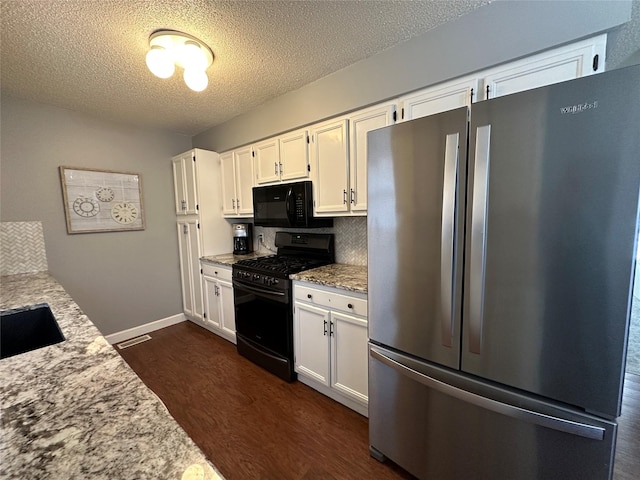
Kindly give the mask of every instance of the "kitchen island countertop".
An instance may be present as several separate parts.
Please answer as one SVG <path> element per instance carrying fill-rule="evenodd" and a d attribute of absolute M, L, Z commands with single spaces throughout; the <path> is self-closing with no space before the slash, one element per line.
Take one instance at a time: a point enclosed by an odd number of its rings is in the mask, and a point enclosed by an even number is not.
<path fill-rule="evenodd" d="M 0 360 L 2 375 L 0 390 L 2 421 L 0 428 L 0 456 L 2 460 L 2 478 L 99 479 L 201 479 L 212 480 L 222 478 L 199 449 L 177 423 L 160 400 L 137 376 L 54 278 L 46 273 L 1 276 L 0 309 L 5 310 L 41 303 L 49 305 L 66 339 L 61 343 Z"/>
<path fill-rule="evenodd" d="M 290 276 L 291 280 L 297 280 L 341 289 L 358 293 L 367 294 L 367 266 L 361 266 L 336 263 L 301 272 Z"/>

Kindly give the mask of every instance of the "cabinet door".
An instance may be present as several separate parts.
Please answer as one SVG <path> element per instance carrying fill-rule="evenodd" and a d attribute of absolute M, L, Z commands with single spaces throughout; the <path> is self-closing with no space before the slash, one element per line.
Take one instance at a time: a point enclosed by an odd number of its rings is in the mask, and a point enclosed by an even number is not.
<path fill-rule="evenodd" d="M 329 375 L 329 311 L 300 303 L 295 303 L 294 335 L 295 367 L 296 372 L 305 375 L 326 386 L 330 386 Z"/>
<path fill-rule="evenodd" d="M 190 258 L 191 260 L 190 248 L 189 227 L 186 221 L 178 221 L 177 225 L 180 265 L 180 273 L 183 304 L 183 311 L 188 317 L 192 317 L 193 309 L 193 290 Z"/>
<path fill-rule="evenodd" d="M 196 173 L 196 158 L 194 152 L 190 152 L 182 156 L 185 185 L 186 209 L 185 214 L 190 215 L 198 214 L 198 197 Z"/>
<path fill-rule="evenodd" d="M 203 278 L 203 290 L 205 310 L 206 317 L 204 319 L 204 323 L 208 326 L 218 329 L 220 328 L 220 311 L 218 297 L 218 287 L 216 279 L 205 275 Z"/>
<path fill-rule="evenodd" d="M 302 129 L 284 135 L 279 138 L 281 170 L 281 180 L 305 179 L 309 177 L 309 170 L 308 145 L 307 141 L 308 135 L 306 129 Z"/>
<path fill-rule="evenodd" d="M 349 130 L 350 142 L 349 158 L 350 170 L 350 184 L 349 199 L 351 211 L 356 212 L 365 212 L 367 209 L 367 133 L 372 130 L 387 126 L 393 124 L 393 114 L 395 110 L 395 103 L 375 107 L 358 113 L 350 118 L 350 126 Z"/>
<path fill-rule="evenodd" d="M 471 78 L 457 79 L 453 81 L 441 84 L 400 98 L 400 104 L 401 108 L 400 121 L 405 121 L 422 117 L 465 106 L 470 106 L 473 101 L 477 100 L 478 84 L 478 78 Z"/>
<path fill-rule="evenodd" d="M 253 159 L 250 146 L 245 148 L 234 151 L 236 178 L 236 207 L 238 215 L 253 215 L 253 203 L 252 196 L 253 180 L 254 176 L 253 171 Z"/>
<path fill-rule="evenodd" d="M 187 208 L 184 165 L 181 157 L 174 157 L 172 160 L 172 165 L 174 186 L 175 210 L 176 215 L 185 215 Z"/>
<path fill-rule="evenodd" d="M 282 167 L 280 161 L 279 142 L 277 138 L 273 138 L 257 144 L 253 146 L 254 157 L 254 166 L 256 173 L 256 183 L 261 184 L 273 182 L 280 180 L 280 174 Z"/>
<path fill-rule="evenodd" d="M 330 319 L 331 347 L 331 387 L 356 400 L 366 404 L 368 400 L 368 357 L 367 334 L 367 323 L 366 319 L 333 311 Z"/>
<path fill-rule="evenodd" d="M 233 152 L 228 152 L 220 155 L 222 182 L 223 208 L 223 215 L 235 215 L 236 211 L 235 171 Z"/>
<path fill-rule="evenodd" d="M 200 241 L 200 237 L 198 227 L 198 220 L 193 219 L 186 222 L 188 234 L 190 260 L 191 280 L 193 300 L 192 315 L 193 319 L 202 322 L 204 310 L 203 304 L 202 285 L 200 270 L 200 258 L 201 254 Z"/>
<path fill-rule="evenodd" d="M 503 66 L 492 69 L 484 75 L 483 99 L 492 98 L 569 80 L 592 74 L 597 72 L 604 71 L 604 64 L 606 48 L 606 35 L 593 38 L 563 47 Z"/>
<path fill-rule="evenodd" d="M 180 262 L 181 280 L 183 299 L 183 307 L 185 315 L 192 320 L 203 321 L 203 306 L 202 287 L 200 279 L 200 269 L 199 265 L 200 249 L 200 243 L 198 231 L 198 222 L 194 219 L 177 222 L 179 250 L 180 250 Z"/>
<path fill-rule="evenodd" d="M 220 328 L 225 335 L 225 337 L 235 342 L 235 335 L 236 331 L 233 289 L 231 282 L 222 281 L 218 281 L 218 297 L 220 309 Z"/>
<path fill-rule="evenodd" d="M 315 213 L 320 215 L 343 212 L 347 212 L 349 208 L 348 199 L 348 177 L 349 173 L 348 158 L 348 128 L 346 119 L 324 123 L 313 127 L 311 131 L 311 153 L 313 169 L 312 173 L 314 180 Z"/>

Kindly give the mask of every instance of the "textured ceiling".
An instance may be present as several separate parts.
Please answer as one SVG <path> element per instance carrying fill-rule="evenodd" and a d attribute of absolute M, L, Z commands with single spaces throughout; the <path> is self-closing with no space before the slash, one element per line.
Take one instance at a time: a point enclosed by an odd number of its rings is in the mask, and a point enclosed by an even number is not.
<path fill-rule="evenodd" d="M 490 0 L 405 1 L 398 0 L 365 1 L 275 1 L 83 0 L 1 0 L 0 85 L 4 94 L 87 113 L 111 120 L 195 135 L 272 99 L 429 30 L 485 4 Z M 212 48 L 216 59 L 208 71 L 210 82 L 207 91 L 196 93 L 186 88 L 179 70 L 168 80 L 157 79 L 146 69 L 145 58 L 150 33 L 161 28 L 180 30 L 200 38 Z"/>

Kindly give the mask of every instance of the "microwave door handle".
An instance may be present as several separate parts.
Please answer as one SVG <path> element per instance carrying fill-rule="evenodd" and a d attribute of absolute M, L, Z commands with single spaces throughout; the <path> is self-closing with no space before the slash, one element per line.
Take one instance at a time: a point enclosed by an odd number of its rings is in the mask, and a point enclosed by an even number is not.
<path fill-rule="evenodd" d="M 285 202 L 286 215 L 290 225 L 295 225 L 295 209 L 292 210 L 291 204 L 292 204 L 293 191 L 293 187 L 288 187 Z"/>

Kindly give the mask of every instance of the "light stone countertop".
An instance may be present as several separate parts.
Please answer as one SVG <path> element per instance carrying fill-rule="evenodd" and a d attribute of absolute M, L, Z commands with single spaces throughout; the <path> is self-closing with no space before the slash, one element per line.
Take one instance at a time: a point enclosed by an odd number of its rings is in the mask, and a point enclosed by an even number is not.
<path fill-rule="evenodd" d="M 261 257 L 265 256 L 274 255 L 273 252 L 266 251 L 262 251 L 257 252 L 253 252 L 249 254 L 243 255 L 235 255 L 231 253 L 208 256 L 201 257 L 200 260 L 207 263 L 222 265 L 231 266 L 239 261 L 247 259 L 252 259 Z"/>
<path fill-rule="evenodd" d="M 291 280 L 297 280 L 325 286 L 337 288 L 358 293 L 367 294 L 367 266 L 360 266 L 335 263 L 325 266 L 301 272 L 290 276 Z"/>
<path fill-rule="evenodd" d="M 0 400 L 1 404 L 0 445 L 1 479 L 7 479 L 154 479 L 200 479 L 213 480 L 222 478 L 205 456 L 176 422 L 156 395 L 142 382 L 55 279 L 46 273 L 0 276 L 0 309 L 4 310 L 42 303 L 48 303 L 66 339 L 61 343 L 0 360 Z"/>

